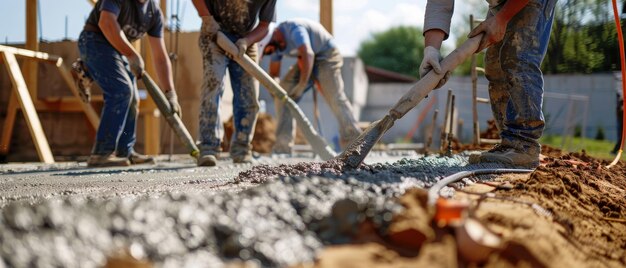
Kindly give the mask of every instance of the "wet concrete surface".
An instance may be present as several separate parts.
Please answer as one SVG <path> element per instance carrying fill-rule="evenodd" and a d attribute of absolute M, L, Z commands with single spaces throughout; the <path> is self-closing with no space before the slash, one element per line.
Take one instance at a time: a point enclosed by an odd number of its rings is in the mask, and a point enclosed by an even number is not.
<path fill-rule="evenodd" d="M 2 206 L 0 222 L 0 267 L 101 267 L 110 256 L 125 252 L 134 258 L 147 260 L 159 267 L 216 267 L 233 260 L 247 260 L 262 266 L 283 266 L 312 261 L 324 244 L 346 243 L 354 230 L 366 219 L 376 224 L 377 230 L 384 233 L 386 225 L 400 208 L 393 199 L 411 187 L 428 187 L 442 177 L 462 170 L 501 167 L 496 165 L 468 165 L 466 155 L 447 158 L 380 154 L 372 153 L 363 169 L 338 172 L 334 165 L 307 170 L 312 164 L 288 165 L 311 160 L 306 158 L 260 158 L 257 163 L 272 166 L 284 164 L 278 168 L 286 172 L 267 174 L 253 172 L 272 169 L 261 165 L 233 165 L 227 161 L 213 168 L 197 168 L 190 159 L 181 158 L 173 163 L 161 161 L 157 166 L 99 169 L 88 169 L 82 165 L 66 164 L 52 166 L 0 165 L 0 197 Z M 247 176 L 240 172 L 245 170 L 254 173 L 255 180 L 246 180 Z"/>

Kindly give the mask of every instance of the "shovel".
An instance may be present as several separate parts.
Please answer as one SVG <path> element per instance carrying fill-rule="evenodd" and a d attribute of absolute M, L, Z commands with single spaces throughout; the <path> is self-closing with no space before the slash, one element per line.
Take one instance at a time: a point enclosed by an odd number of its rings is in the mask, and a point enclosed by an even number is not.
<path fill-rule="evenodd" d="M 425 76 L 412 86 L 410 90 L 392 107 L 384 118 L 375 122 L 347 147 L 345 151 L 336 158 L 345 164 L 349 167 L 356 168 L 362 163 L 364 159 L 374 146 L 381 138 L 393 125 L 395 121 L 401 118 L 412 109 L 432 91 L 437 85 L 446 72 L 451 71 L 477 50 L 483 34 L 480 34 L 466 41 L 441 61 L 442 74 L 438 74 L 433 71 L 428 72 Z"/>
<path fill-rule="evenodd" d="M 330 160 L 336 156 L 335 152 L 315 130 L 310 122 L 299 107 L 288 95 L 285 90 L 264 71 L 248 56 L 244 54 L 243 57 L 237 57 L 238 49 L 222 32 L 218 32 L 217 39 L 217 43 L 226 53 L 233 55 L 233 59 L 245 70 L 259 81 L 274 96 L 284 103 L 287 109 L 289 109 L 306 138 L 311 145 L 314 152 L 320 156 L 324 160 Z"/>
<path fill-rule="evenodd" d="M 152 97 L 157 107 L 164 116 L 166 120 L 173 130 L 179 139 L 185 146 L 189 152 L 189 154 L 195 158 L 199 156 L 199 151 L 190 134 L 184 125 L 180 117 L 175 113 L 172 110 L 169 103 L 161 90 L 148 74 L 145 71 L 141 77 L 148 92 Z"/>

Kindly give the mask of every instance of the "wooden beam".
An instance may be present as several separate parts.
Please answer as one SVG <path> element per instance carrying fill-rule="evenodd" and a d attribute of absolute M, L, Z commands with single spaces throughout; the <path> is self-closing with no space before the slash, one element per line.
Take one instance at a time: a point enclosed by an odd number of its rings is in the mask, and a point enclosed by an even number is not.
<path fill-rule="evenodd" d="M 320 22 L 326 29 L 329 33 L 333 34 L 333 0 L 320 0 Z"/>
<path fill-rule="evenodd" d="M 167 11 L 167 5 L 168 1 L 166 0 L 160 0 L 160 9 L 162 13 L 163 17 L 163 25 L 167 25 L 168 20 Z M 167 27 L 164 28 L 167 29 Z"/>
<path fill-rule="evenodd" d="M 2 132 L 2 136 L 0 140 L 0 155 L 7 156 L 10 149 L 10 143 L 14 127 L 15 119 L 17 114 L 18 106 L 19 108 L 18 102 L 15 91 L 11 91 L 8 105 L 7 109 L 7 113 L 4 124 Z"/>
<path fill-rule="evenodd" d="M 38 26 L 38 18 L 37 14 L 38 8 L 38 0 L 26 0 L 26 36 L 25 49 L 35 51 L 39 51 Z M 24 60 L 23 72 L 26 85 L 30 90 L 31 99 L 36 99 L 38 95 L 37 96 L 38 83 L 37 85 L 38 66 L 36 61 L 30 59 Z"/>
<path fill-rule="evenodd" d="M 159 113 L 146 113 L 144 117 L 144 153 L 148 155 L 158 155 L 161 151 L 161 131 Z M 145 42 L 145 61 L 146 71 L 151 77 L 156 77 L 156 71 L 154 67 L 154 59 L 152 55 L 149 42 Z M 158 111 L 158 108 L 149 93 L 146 100 L 142 101 L 140 105 L 141 109 L 152 110 Z"/>
<path fill-rule="evenodd" d="M 48 63 L 54 64 L 58 66 L 62 63 L 62 58 L 58 56 L 53 55 L 43 52 L 36 51 L 18 48 L 13 47 L 9 46 L 0 45 L 0 52 L 8 52 L 17 56 L 31 58 Z"/>
<path fill-rule="evenodd" d="M 3 58 L 8 70 L 11 81 L 22 111 L 25 116 L 31 135 L 41 161 L 48 164 L 55 162 L 49 146 L 47 139 L 45 135 L 30 95 L 25 81 L 19 68 L 15 55 L 7 52 L 3 52 Z"/>

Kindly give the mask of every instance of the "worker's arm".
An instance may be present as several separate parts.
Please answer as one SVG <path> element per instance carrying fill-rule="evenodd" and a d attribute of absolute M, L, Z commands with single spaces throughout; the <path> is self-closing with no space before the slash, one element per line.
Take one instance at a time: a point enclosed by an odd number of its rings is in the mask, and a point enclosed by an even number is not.
<path fill-rule="evenodd" d="M 106 38 L 113 47 L 124 56 L 129 57 L 138 54 L 133 48 L 123 32 L 117 20 L 117 15 L 111 12 L 102 9 L 99 20 L 98 25 L 100 29 Z"/>
<path fill-rule="evenodd" d="M 269 31 L 269 23 L 271 22 L 265 21 L 260 21 L 258 25 L 250 32 L 245 36 L 236 41 L 235 45 L 238 47 L 238 54 L 241 58 L 245 53 L 249 45 L 256 43 L 261 40 L 266 36 Z"/>
<path fill-rule="evenodd" d="M 159 37 L 155 37 L 149 36 L 148 40 L 150 45 L 151 51 L 154 61 L 153 63 L 162 89 L 165 92 L 167 92 L 174 89 L 174 86 L 172 72 L 172 65 L 167 53 L 163 38 Z"/>
<path fill-rule="evenodd" d="M 506 32 L 508 22 L 528 4 L 529 0 L 518 0 L 514 1 L 507 1 L 504 5 L 494 16 L 490 17 L 473 29 L 467 37 L 473 37 L 481 33 L 484 33 L 477 51 L 480 51 L 502 40 Z"/>
<path fill-rule="evenodd" d="M 153 62 L 159 82 L 165 96 L 168 101 L 173 112 L 181 116 L 181 109 L 177 98 L 177 94 L 174 85 L 172 71 L 172 65 L 167 53 L 163 37 L 156 37 L 150 36 L 148 38 L 154 62 Z"/>
<path fill-rule="evenodd" d="M 313 69 L 314 59 L 314 54 L 310 45 L 307 43 L 302 45 L 298 49 L 298 65 L 300 69 L 300 75 L 299 84 L 304 85 L 308 84 L 309 79 Z"/>
<path fill-rule="evenodd" d="M 276 78 L 280 76 L 281 62 L 282 61 L 270 61 L 269 68 L 269 74 L 272 78 Z"/>
<path fill-rule="evenodd" d="M 199 16 L 202 17 L 208 16 L 211 15 L 207 6 L 204 0 L 192 0 L 192 2 L 197 11 Z"/>

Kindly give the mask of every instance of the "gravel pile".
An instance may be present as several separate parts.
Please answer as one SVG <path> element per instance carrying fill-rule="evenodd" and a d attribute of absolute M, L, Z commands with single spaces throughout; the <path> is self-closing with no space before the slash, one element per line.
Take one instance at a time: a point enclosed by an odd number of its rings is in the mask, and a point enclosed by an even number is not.
<path fill-rule="evenodd" d="M 84 199 L 72 197 L 63 201 L 47 201 L 34 205 L 16 202 L 5 207 L 0 214 L 0 267 L 100 267 L 106 263 L 108 257 L 125 252 L 134 258 L 148 260 L 158 267 L 216 267 L 232 260 L 248 260 L 263 266 L 285 266 L 314 260 L 315 255 L 325 244 L 347 243 L 359 224 L 366 219 L 371 220 L 382 234 L 394 214 L 402 210 L 393 200 L 411 187 L 428 187 L 445 175 L 468 169 L 499 167 L 490 165 L 468 166 L 465 156 L 456 156 L 452 158 L 427 157 L 414 160 L 404 159 L 392 164 L 378 164 L 366 166 L 362 170 L 338 172 L 330 165 L 330 171 L 322 168 L 310 172 L 297 166 L 298 173 L 292 174 L 287 166 L 275 167 L 286 172 L 268 173 L 264 179 L 255 170 L 272 170 L 267 167 L 256 167 L 247 173 L 265 184 L 237 193 L 222 193 L 210 196 L 197 194 L 192 195 L 173 193 L 155 198 Z M 245 181 L 246 175 L 237 177 Z"/>

